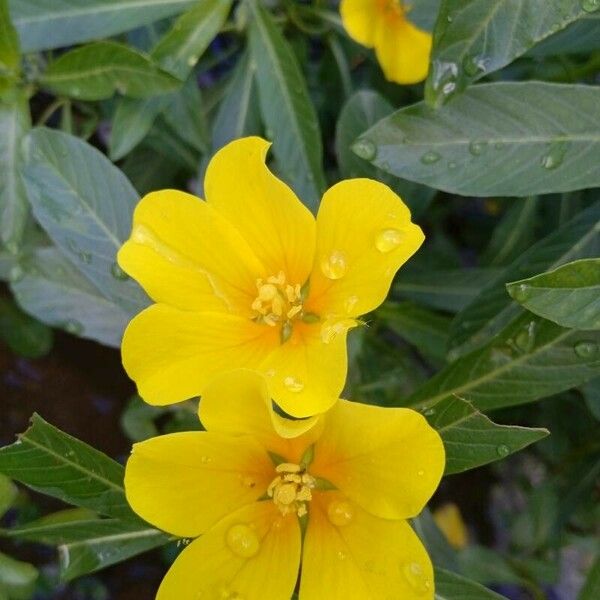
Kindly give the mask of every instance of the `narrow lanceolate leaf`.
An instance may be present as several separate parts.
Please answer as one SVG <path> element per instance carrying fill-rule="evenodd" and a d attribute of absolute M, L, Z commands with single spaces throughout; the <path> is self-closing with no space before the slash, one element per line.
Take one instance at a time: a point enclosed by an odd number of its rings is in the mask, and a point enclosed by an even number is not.
<path fill-rule="evenodd" d="M 507 284 L 507 290 L 514 299 L 530 311 L 562 326 L 580 329 L 600 329 L 600 258 L 576 260 L 549 272 L 515 282 Z"/>
<path fill-rule="evenodd" d="M 49 522 L 46 517 L 18 528 L 4 531 L 1 535 L 26 541 L 58 546 L 61 574 L 61 579 L 67 581 L 99 570 L 165 544 L 172 540 L 170 536 L 139 521 L 127 521 L 120 519 L 90 519 L 70 521 Z"/>
<path fill-rule="evenodd" d="M 478 583 L 446 570 L 437 568 L 435 570 L 435 600 L 506 600 L 506 598 L 490 590 Z"/>
<path fill-rule="evenodd" d="M 50 64 L 41 81 L 43 85 L 55 93 L 89 101 L 106 99 L 111 97 L 116 92 L 132 98 L 142 98 L 168 92 L 178 88 L 182 83 L 170 74 L 164 71 L 148 56 L 138 51 L 113 41 L 100 41 L 69 51 Z"/>
<path fill-rule="evenodd" d="M 59 430 L 45 421 L 39 415 L 33 414 L 31 427 L 13 444 L 0 449 L 0 472 L 33 489 L 74 505 L 87 508 L 108 516 L 137 519 L 127 503 L 123 487 L 124 468 L 104 454 Z"/>
<path fill-rule="evenodd" d="M 297 60 L 290 46 L 268 12 L 255 0 L 249 3 L 253 17 L 250 26 L 250 45 L 252 58 L 257 70 L 258 90 L 262 116 L 267 128 L 267 136 L 273 140 L 273 152 L 278 164 L 278 169 L 284 178 L 294 189 L 302 201 L 314 211 L 317 207 L 325 184 L 322 168 L 322 144 L 316 112 L 309 96 L 306 83 Z"/>
<path fill-rule="evenodd" d="M 212 144 L 213 150 L 218 150 L 232 140 L 249 135 L 259 134 L 261 130 L 260 117 L 257 106 L 257 88 L 255 78 L 255 66 L 251 61 L 248 52 L 244 52 L 237 64 L 227 88 L 224 99 L 220 104 L 214 122 L 212 134 Z"/>
<path fill-rule="evenodd" d="M 42 128 L 31 132 L 26 141 L 27 162 L 24 171 L 24 178 L 29 200 L 37 220 L 66 257 L 103 297 L 110 299 L 128 314 L 134 314 L 147 305 L 148 299 L 137 284 L 125 276 L 116 264 L 116 253 L 130 233 L 133 209 L 138 200 L 138 195 L 125 176 L 101 153 L 83 141 L 67 134 Z"/>
<path fill-rule="evenodd" d="M 481 411 L 531 402 L 582 384 L 600 374 L 600 332 L 566 329 L 527 312 L 514 321 L 482 348 L 465 355 L 443 369 L 416 391 L 406 402 L 407 406 L 431 409 L 441 402 L 457 396 L 468 401 Z"/>
<path fill-rule="evenodd" d="M 20 262 L 21 276 L 11 283 L 11 289 L 21 308 L 31 315 L 53 327 L 61 328 L 75 335 L 94 340 L 106 345 L 119 348 L 124 330 L 134 313 L 125 310 L 108 297 L 104 295 L 65 258 L 56 247 L 39 248 Z"/>
<path fill-rule="evenodd" d="M 500 271 L 494 279 L 490 281 L 463 311 L 454 320 L 450 334 L 450 348 L 455 356 L 469 351 L 485 343 L 498 333 L 509 323 L 524 312 L 519 304 L 511 299 L 504 284 L 541 273 L 580 258 L 596 257 L 600 255 L 600 202 L 596 204 L 575 216 L 572 220 L 537 243 L 510 265 Z"/>
<path fill-rule="evenodd" d="M 456 550 L 451 546 L 446 537 L 438 527 L 429 509 L 426 506 L 421 513 L 411 521 L 413 528 L 425 546 L 433 562 L 440 567 L 454 571 L 458 570 L 458 563 L 456 555 Z"/>
<path fill-rule="evenodd" d="M 363 134 L 355 148 L 380 168 L 395 175 L 450 192 L 470 196 L 525 196 L 553 192 L 563 192 L 600 186 L 600 172 L 596 158 L 600 150 L 600 89 L 596 86 L 565 85 L 536 82 L 494 83 L 475 86 L 436 111 L 423 102 L 400 110 L 380 122 Z"/>
<path fill-rule="evenodd" d="M 19 66 L 20 57 L 19 42 L 17 33 L 11 22 L 7 0 L 0 0 L 0 76 L 13 73 Z"/>
<path fill-rule="evenodd" d="M 495 423 L 476 409 L 468 402 L 458 397 L 450 397 L 436 404 L 434 408 L 426 410 L 425 414 L 429 422 L 441 435 L 446 452 L 446 464 L 445 475 L 458 473 L 502 459 L 547 436 L 550 433 L 546 429 L 501 425 Z"/>
<path fill-rule="evenodd" d="M 498 276 L 498 269 L 472 269 L 451 269 L 435 271 L 421 270 L 417 271 L 401 270 L 393 287 L 394 294 L 405 298 L 409 298 L 427 306 L 455 313 L 469 305 L 482 289 Z"/>
<path fill-rule="evenodd" d="M 22 92 L 7 93 L 0 102 L 0 241 L 13 253 L 18 250 L 27 220 L 28 206 L 24 187 L 20 177 L 20 171 L 22 167 L 21 142 L 30 127 L 30 116 L 27 98 Z"/>
<path fill-rule="evenodd" d="M 335 143 L 336 153 L 341 174 L 345 178 L 366 177 L 378 180 L 393 188 L 402 198 L 406 202 L 414 216 L 421 214 L 428 206 L 436 192 L 430 188 L 394 177 L 376 168 L 366 160 L 356 155 L 352 150 L 353 143 L 360 134 L 381 119 L 393 112 L 393 107 L 385 98 L 376 92 L 369 90 L 359 90 L 346 103 L 342 109 L 336 126 Z"/>
<path fill-rule="evenodd" d="M 172 27 L 158 43 L 152 52 L 152 58 L 167 71 L 176 77 L 183 80 L 187 77 L 206 49 L 216 36 L 226 20 L 231 8 L 232 0 L 198 0 L 195 6 L 178 18 Z"/>
<path fill-rule="evenodd" d="M 536 57 L 543 57 L 562 54 L 573 53 L 584 53 L 593 51 L 600 48 L 600 12 L 596 12 L 588 15 L 550 37 L 530 50 L 528 55 Z"/>
<path fill-rule="evenodd" d="M 27 52 L 70 46 L 79 43 L 111 36 L 177 14 L 193 4 L 195 0 L 60 0 L 9 0 L 12 18 L 20 37 L 23 50 Z"/>
<path fill-rule="evenodd" d="M 600 8 L 600 4 L 592 0 L 569 2 L 558 0 L 443 0 L 434 33 L 430 72 L 426 85 L 426 100 L 433 105 L 441 104 L 476 80 L 507 65 L 536 44 L 579 19 Z"/>

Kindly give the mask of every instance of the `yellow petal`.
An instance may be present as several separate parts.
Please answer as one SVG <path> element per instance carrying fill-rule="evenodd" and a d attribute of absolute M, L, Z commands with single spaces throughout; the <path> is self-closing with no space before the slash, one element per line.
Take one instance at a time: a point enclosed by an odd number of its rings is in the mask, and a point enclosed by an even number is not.
<path fill-rule="evenodd" d="M 300 592 L 299 600 L 344 600 L 348 599 L 373 600 L 393 599 L 410 600 L 428 600 L 434 597 L 433 569 L 428 554 L 418 538 L 405 520 L 385 520 L 371 515 L 337 492 L 317 493 L 310 504 L 309 523 L 304 543 Z"/>
<path fill-rule="evenodd" d="M 183 308 L 190 309 L 212 310 L 223 305 L 241 314 L 252 315 L 251 304 L 256 295 L 256 278 L 262 276 L 265 269 L 243 238 L 220 214 L 205 202 L 189 194 L 173 190 L 164 190 L 146 195 L 135 208 L 132 234 L 119 253 L 118 259 L 121 268 L 140 283 L 155 300 Z"/>
<path fill-rule="evenodd" d="M 296 324 L 291 338 L 272 352 L 262 366 L 262 370 L 266 375 L 273 400 L 288 414 L 294 417 L 301 418 L 325 412 L 336 402 L 344 386 L 347 370 L 346 333 L 345 329 L 324 343 L 321 338 L 321 324 L 308 325 Z"/>
<path fill-rule="evenodd" d="M 311 279 L 307 310 L 326 316 L 335 315 L 346 318 L 367 313 L 377 307 L 385 299 L 396 271 L 417 251 L 424 239 L 421 229 L 411 222 L 410 211 L 401 199 L 387 186 L 371 179 L 352 179 L 340 182 L 325 193 L 317 216 L 317 252 Z"/>
<path fill-rule="evenodd" d="M 157 600 L 221 600 L 225 599 L 262 600 L 290 600 L 296 583 L 300 557 L 300 530 L 296 516 L 283 517 L 271 501 L 249 505 L 226 517 L 202 537 L 192 542 L 178 557 L 166 575 L 158 592 Z"/>
<path fill-rule="evenodd" d="M 377 58 L 387 79 L 402 84 L 409 84 L 421 82 L 427 77 L 432 41 L 432 37 L 430 33 L 421 30 L 402 17 L 388 19 L 382 19 L 378 24 L 374 43 Z"/>
<path fill-rule="evenodd" d="M 437 525 L 444 534 L 450 544 L 457 549 L 461 549 L 467 546 L 468 542 L 468 530 L 463 520 L 459 509 L 457 505 L 453 503 L 447 503 L 437 508 L 433 513 L 433 517 Z"/>
<path fill-rule="evenodd" d="M 134 445 L 131 455 L 126 465 L 125 488 L 128 501 L 136 513 L 147 521 L 165 531 L 182 537 L 194 537 L 205 532 L 219 520 L 233 511 L 256 500 L 264 494 L 273 476 L 273 462 L 259 443 L 249 437 L 234 437 L 216 433 L 202 432 L 181 432 L 153 438 Z"/>
<path fill-rule="evenodd" d="M 316 426 L 319 416 L 303 420 L 293 420 L 285 419 L 273 411 L 271 396 L 264 376 L 254 371 L 241 369 L 216 376 L 204 390 L 199 409 L 199 417 L 206 430 L 235 435 L 249 435 L 269 451 L 285 458 L 287 462 L 298 463 L 307 448 L 313 443 L 320 431 Z"/>
<path fill-rule="evenodd" d="M 445 452 L 440 436 L 427 422 L 421 414 L 407 408 L 384 408 L 340 400 L 326 416 L 323 434 L 315 445 L 314 460 L 311 466 L 311 475 L 326 479 L 354 501 L 373 514 L 383 518 L 394 519 L 410 518 L 419 513 L 437 488 L 445 467 Z"/>
<path fill-rule="evenodd" d="M 277 275 L 281 270 L 285 273 L 288 283 L 303 285 L 308 277 L 312 265 L 315 241 L 315 220 L 311 213 L 298 199 L 292 190 L 270 172 L 264 163 L 270 143 L 258 137 L 247 137 L 229 143 L 214 156 L 207 169 L 205 181 L 206 201 L 234 226 L 267 269 L 263 276 Z"/>
<path fill-rule="evenodd" d="M 156 304 L 143 311 L 131 321 L 125 332 L 122 344 L 122 357 L 125 370 L 136 383 L 141 397 L 150 404 L 165 405 L 181 401 L 201 394 L 203 387 L 215 374 L 237 368 L 255 368 L 263 362 L 273 347 L 279 345 L 278 333 L 272 328 L 258 325 L 248 319 L 224 313 L 199 313 L 183 311 L 161 304 Z"/>
<path fill-rule="evenodd" d="M 379 10 L 376 3 L 372 0 L 342 0 L 340 4 L 340 13 L 343 25 L 350 37 L 360 44 L 369 47 L 373 47 L 375 38 L 376 25 L 379 18 Z"/>

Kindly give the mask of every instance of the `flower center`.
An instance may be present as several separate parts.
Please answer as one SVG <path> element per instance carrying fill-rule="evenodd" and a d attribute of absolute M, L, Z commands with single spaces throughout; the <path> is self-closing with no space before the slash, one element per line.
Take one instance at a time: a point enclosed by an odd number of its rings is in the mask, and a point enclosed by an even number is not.
<path fill-rule="evenodd" d="M 293 284 L 288 282 L 284 272 L 280 271 L 277 276 L 270 276 L 265 280 L 261 278 L 256 280 L 257 295 L 251 306 L 255 313 L 254 320 L 272 327 L 281 326 L 281 337 L 282 343 L 288 340 L 292 333 L 293 321 L 300 318 L 308 322 L 318 321 L 318 316 L 304 313 L 303 308 L 303 302 L 305 298 L 305 287 L 297 283 Z"/>
<path fill-rule="evenodd" d="M 307 514 L 306 503 L 312 499 L 312 490 L 316 485 L 316 479 L 307 473 L 305 468 L 299 465 L 290 463 L 281 463 L 275 468 L 278 474 L 268 487 L 267 494 L 272 499 L 283 515 L 295 513 L 300 517 Z"/>

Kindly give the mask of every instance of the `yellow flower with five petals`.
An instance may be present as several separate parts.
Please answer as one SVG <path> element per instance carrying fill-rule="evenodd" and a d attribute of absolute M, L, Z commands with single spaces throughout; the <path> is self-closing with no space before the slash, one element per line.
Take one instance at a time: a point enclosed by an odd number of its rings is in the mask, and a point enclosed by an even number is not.
<path fill-rule="evenodd" d="M 148 194 L 136 207 L 131 236 L 118 253 L 119 266 L 142 285 L 156 303 L 137 315 L 126 329 L 122 345 L 123 363 L 145 401 L 162 406 L 200 395 L 214 375 L 237 368 L 251 368 L 266 375 L 271 396 L 284 411 L 295 417 L 306 417 L 326 411 L 341 394 L 347 372 L 346 331 L 357 323 L 357 317 L 374 309 L 384 300 L 396 270 L 418 249 L 424 238 L 421 228 L 412 223 L 408 207 L 387 186 L 369 179 L 345 180 L 325 192 L 316 220 L 290 189 L 270 172 L 265 163 L 269 143 L 258 137 L 236 140 L 219 151 L 208 165 L 205 181 L 206 202 L 180 191 L 168 190 Z"/>
<path fill-rule="evenodd" d="M 409 7 L 401 0 L 341 0 L 340 12 L 344 26 L 351 38 L 360 44 L 369 48 L 374 48 L 379 63 L 387 79 L 401 84 L 418 83 L 427 77 L 432 41 L 432 35 L 416 26 L 408 20 Z"/>
<path fill-rule="evenodd" d="M 312 428 L 293 440 L 278 436 L 273 423 L 282 418 L 270 411 L 270 393 L 263 377 L 254 371 L 243 370 L 217 377 L 207 387 L 200 404 L 200 418 L 207 431 L 168 434 L 136 444 L 126 466 L 125 490 L 132 508 L 146 521 L 177 536 L 195 539 L 181 553 L 164 578 L 157 596 L 157 600 L 289 600 L 296 586 L 300 562 L 302 566 L 299 590 L 299 600 L 379 600 L 386 598 L 425 600 L 433 598 L 434 589 L 431 559 L 406 519 L 417 515 L 435 491 L 444 470 L 445 454 L 440 436 L 418 412 L 403 408 L 383 408 L 339 400 L 329 412 L 318 418 Z"/>

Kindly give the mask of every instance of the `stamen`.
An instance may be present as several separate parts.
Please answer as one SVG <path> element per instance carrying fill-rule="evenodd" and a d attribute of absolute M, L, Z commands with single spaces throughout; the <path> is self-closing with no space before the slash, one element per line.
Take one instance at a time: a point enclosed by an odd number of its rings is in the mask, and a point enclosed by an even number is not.
<path fill-rule="evenodd" d="M 291 463 L 281 463 L 275 468 L 278 474 L 268 487 L 267 494 L 272 499 L 283 515 L 295 513 L 300 517 L 307 514 L 306 503 L 312 500 L 312 489 L 316 486 L 316 482 L 315 478 L 308 474 L 302 466 Z"/>

